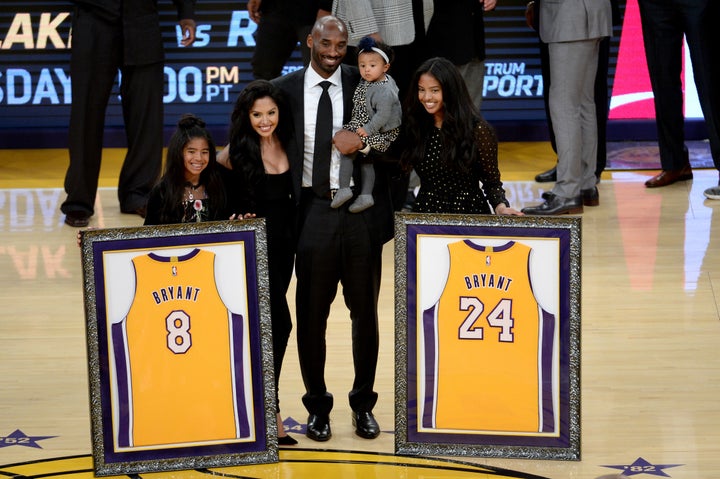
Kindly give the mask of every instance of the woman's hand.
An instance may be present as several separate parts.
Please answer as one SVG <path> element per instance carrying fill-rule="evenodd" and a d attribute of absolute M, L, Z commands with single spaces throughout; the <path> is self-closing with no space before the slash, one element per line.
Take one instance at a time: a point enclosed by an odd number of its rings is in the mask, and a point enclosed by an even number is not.
<path fill-rule="evenodd" d="M 216 158 L 216 162 L 227 168 L 232 170 L 232 165 L 230 164 L 229 157 L 229 145 L 217 152 Z"/>
<path fill-rule="evenodd" d="M 495 207 L 495 213 L 499 215 L 505 215 L 524 216 L 524 213 L 508 206 L 503 203 L 501 203 Z"/>

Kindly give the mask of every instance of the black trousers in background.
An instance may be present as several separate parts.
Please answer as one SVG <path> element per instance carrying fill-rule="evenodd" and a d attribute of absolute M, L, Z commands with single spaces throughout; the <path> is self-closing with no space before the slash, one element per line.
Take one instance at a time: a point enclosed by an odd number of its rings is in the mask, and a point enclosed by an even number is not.
<path fill-rule="evenodd" d="M 296 19 L 289 18 L 283 13 L 270 12 L 264 13 L 255 33 L 256 44 L 251 62 L 254 79 L 270 80 L 281 75 L 284 66 L 299 42 L 303 60 L 303 66 L 307 66 L 310 61 L 310 51 L 306 44 L 306 40 L 311 31 L 313 24 L 298 25 Z"/>
<path fill-rule="evenodd" d="M 382 258 L 382 245 L 372 241 L 364 213 L 349 213 L 347 204 L 335 209 L 330 207 L 330 199 L 316 197 L 310 188 L 304 188 L 301 204 L 302 225 L 296 257 L 297 290 L 296 294 L 297 339 L 300 366 L 306 391 L 302 401 L 310 414 L 328 415 L 333 407 L 333 396 L 327 389 L 325 381 L 325 365 L 328 354 L 333 361 L 333 351 L 344 351 L 345 347 L 338 345 L 326 346 L 326 330 L 331 305 L 336 296 L 338 285 L 341 285 L 345 304 L 350 312 L 354 377 L 349 399 L 352 410 L 360 412 L 372 410 L 377 400 L 377 393 L 373 390 L 376 373 L 379 343 L 377 306 L 380 286 Z"/>
<path fill-rule="evenodd" d="M 686 38 L 692 63 L 694 79 L 708 132 L 712 157 L 716 168 L 720 170 L 720 57 L 717 50 L 720 39 L 720 8 L 718 0 L 638 0 L 648 69 L 654 96 L 659 149 L 663 170 L 676 170 L 682 168 L 688 160 L 684 132 L 683 93 L 681 74 L 683 62 L 682 46 L 683 34 Z"/>
<path fill-rule="evenodd" d="M 118 183 L 118 195 L 121 211 L 132 212 L 145 205 L 149 192 L 160 173 L 162 162 L 163 134 L 163 62 L 129 66 L 123 64 L 122 24 L 110 22 L 86 8 L 77 7 L 73 19 L 73 41 L 71 55 L 72 99 L 69 130 L 69 146 L 70 162 L 65 179 L 67 198 L 61 207 L 62 212 L 83 211 L 93 214 L 102 155 L 106 108 L 117 73 L 121 71 L 121 97 L 128 151 L 122 166 Z"/>

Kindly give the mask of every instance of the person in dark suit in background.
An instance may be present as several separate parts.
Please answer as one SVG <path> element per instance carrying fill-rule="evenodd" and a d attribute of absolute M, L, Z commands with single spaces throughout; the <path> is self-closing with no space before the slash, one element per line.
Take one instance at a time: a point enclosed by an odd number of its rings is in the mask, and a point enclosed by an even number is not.
<path fill-rule="evenodd" d="M 692 63 L 693 76 L 707 127 L 712 157 L 716 168 L 720 170 L 720 103 L 718 89 L 720 82 L 720 58 L 718 54 L 720 3 L 716 0 L 638 0 L 648 70 L 653 91 L 660 158 L 662 170 L 659 174 L 646 181 L 645 186 L 649 188 L 666 186 L 693 177 L 688 151 L 684 141 L 683 86 L 681 76 L 683 61 L 682 44 L 685 35 Z M 712 199 L 720 199 L 720 188 L 711 188 L 705 195 Z"/>
<path fill-rule="evenodd" d="M 604 37 L 600 43 L 597 70 L 595 80 L 594 91 L 598 136 L 597 159 L 595 172 L 598 182 L 606 166 L 607 160 L 607 125 L 609 109 L 608 75 L 610 51 L 610 37 Z M 543 97 L 548 125 L 548 131 L 552 148 L 557 153 L 556 143 L 549 110 L 548 95 L 551 82 L 549 66 L 548 45 L 538 38 L 540 47 L 541 71 L 543 82 Z M 550 169 L 535 175 L 535 182 L 555 182 L 557 177 L 557 167 L 555 165 Z M 528 25 L 537 31 L 538 27 L 539 15 L 534 2 L 529 2 L 528 7 Z M 621 25 L 621 17 L 619 0 L 611 0 L 613 26 Z"/>
<path fill-rule="evenodd" d="M 466 84 L 475 107 L 479 110 L 481 106 L 484 80 L 485 40 L 484 13 L 495 9 L 498 0 L 461 0 L 457 1 L 435 0 L 433 14 L 427 34 L 427 57 L 445 57 L 454 63 L 458 68 Z"/>
<path fill-rule="evenodd" d="M 332 0 L 248 0 L 247 9 L 251 19 L 258 25 L 255 35 L 256 44 L 251 62 L 252 70 L 254 78 L 270 80 L 280 75 L 285 64 L 300 42 L 303 63 L 304 67 L 310 62 L 310 53 L 305 41 L 316 19 L 330 13 Z"/>
<path fill-rule="evenodd" d="M 309 413 L 306 436 L 317 441 L 325 441 L 331 438 L 330 415 L 334 399 L 325 382 L 326 346 L 325 335 L 331 305 L 336 295 L 338 284 L 342 284 L 344 301 L 350 310 L 354 380 L 349 396 L 353 424 L 358 435 L 371 440 L 381 433 L 372 412 L 377 400 L 377 394 L 374 389 L 379 343 L 377 306 L 380 287 L 383 244 L 393 237 L 393 213 L 387 176 L 383 169 L 383 161 L 377 158 L 372 159 L 376 169 L 373 207 L 358 213 L 348 212 L 349 202 L 337 209 L 330 207 L 333 195 L 337 188 L 340 154 L 363 154 L 363 143 L 358 135 L 341 127 L 351 119 L 352 96 L 360 78 L 357 68 L 342 63 L 347 50 L 348 32 L 344 22 L 333 16 L 324 16 L 316 22 L 307 40 L 311 53 L 310 66 L 273 80 L 289 101 L 289 114 L 295 130 L 287 150 L 295 196 L 300 199 L 300 224 L 295 267 L 297 280 L 296 295 L 297 339 L 300 366 L 306 391 L 302 400 Z M 322 120 L 324 89 L 329 94 L 332 107 L 332 141 L 328 130 L 327 140 L 321 141 L 323 135 L 315 133 L 316 123 L 326 123 Z M 321 157 L 325 157 L 325 178 L 312 178 L 324 171 Z M 314 153 L 316 148 L 324 147 L 326 151 Z"/>
<path fill-rule="evenodd" d="M 74 227 L 86 227 L 94 211 L 102 155 L 105 112 L 114 81 L 119 69 L 121 74 L 120 90 L 128 150 L 119 176 L 118 195 L 121 212 L 145 215 L 148 194 L 159 175 L 162 163 L 163 123 L 164 54 L 157 0 L 75 0 L 72 30 L 73 34 L 70 65 L 72 99 L 69 130 L 69 148 L 70 162 L 65 179 L 66 200 L 61 206 L 61 211 L 66 214 L 65 223 Z M 195 40 L 194 0 L 174 0 L 183 36 L 181 42 L 183 46 L 190 46 Z"/>

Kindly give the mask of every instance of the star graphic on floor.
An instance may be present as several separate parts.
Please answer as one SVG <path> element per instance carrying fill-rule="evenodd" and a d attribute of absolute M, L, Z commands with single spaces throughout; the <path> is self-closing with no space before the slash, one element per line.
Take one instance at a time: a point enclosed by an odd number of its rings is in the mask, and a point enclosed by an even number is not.
<path fill-rule="evenodd" d="M 28 436 L 17 428 L 14 432 L 6 436 L 0 437 L 0 448 L 12 446 L 22 446 L 42 449 L 42 447 L 36 443 L 38 441 L 53 438 L 58 436 Z"/>
<path fill-rule="evenodd" d="M 626 476 L 631 476 L 639 474 L 646 474 L 667 477 L 672 477 L 662 470 L 683 465 L 684 464 L 652 464 L 641 457 L 638 457 L 631 465 L 603 465 L 603 467 L 618 469 L 623 471 L 621 475 Z"/>
<path fill-rule="evenodd" d="M 301 434 L 306 434 L 306 425 L 300 423 L 291 417 L 287 417 L 283 422 L 283 425 L 286 432 L 291 432 Z"/>

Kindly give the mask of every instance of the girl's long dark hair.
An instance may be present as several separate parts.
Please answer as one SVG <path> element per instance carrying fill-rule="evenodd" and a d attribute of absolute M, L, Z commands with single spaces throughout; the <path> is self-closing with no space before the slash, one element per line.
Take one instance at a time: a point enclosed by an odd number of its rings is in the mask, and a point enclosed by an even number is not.
<path fill-rule="evenodd" d="M 410 169 L 416 161 L 424 156 L 426 142 L 434 128 L 434 117 L 426 111 L 418 96 L 418 81 L 423 74 L 429 74 L 438 81 L 442 89 L 444 115 L 441 130 L 442 160 L 449 168 L 468 173 L 477 160 L 477 149 L 474 143 L 474 128 L 480 120 L 480 115 L 473 103 L 461 74 L 452 62 L 442 57 L 436 57 L 427 60 L 416 70 L 410 83 L 409 90 L 404 102 L 404 111 L 401 140 L 402 144 L 401 163 L 405 169 Z"/>
<path fill-rule="evenodd" d="M 275 132 L 283 148 L 289 144 L 291 132 L 289 117 L 283 118 L 288 112 L 286 101 L 278 87 L 266 80 L 254 80 L 243 89 L 237 99 L 231 117 L 231 125 L 229 133 L 230 163 L 233 170 L 240 173 L 243 202 L 250 212 L 254 212 L 256 208 L 256 194 L 259 186 L 264 180 L 265 171 L 261 156 L 260 141 L 260 136 L 253 128 L 250 119 L 250 112 L 257 100 L 264 98 L 270 98 L 275 102 L 278 108 L 278 121 Z"/>
<path fill-rule="evenodd" d="M 208 200 L 208 209 L 211 215 L 209 219 L 214 220 L 224 219 L 226 199 L 224 187 L 218 168 L 216 160 L 216 147 L 211 135 L 206 128 L 205 121 L 192 114 L 185 114 L 179 121 L 175 131 L 169 140 L 164 172 L 159 182 L 163 192 L 161 206 L 160 223 L 164 224 L 177 222 L 178 214 L 182 214 L 183 208 L 182 204 L 186 183 L 183 149 L 192 139 L 201 138 L 207 141 L 210 155 L 207 167 L 201 172 L 199 182 L 204 185 Z"/>

